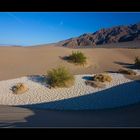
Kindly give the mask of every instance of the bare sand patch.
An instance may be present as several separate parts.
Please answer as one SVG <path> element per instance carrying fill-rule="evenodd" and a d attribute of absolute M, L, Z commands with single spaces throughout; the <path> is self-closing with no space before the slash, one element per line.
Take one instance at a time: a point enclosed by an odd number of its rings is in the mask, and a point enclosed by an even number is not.
<path fill-rule="evenodd" d="M 136 49 L 116 48 L 99 48 L 77 49 L 70 49 L 62 47 L 52 46 L 43 46 L 41 47 L 28 47 L 24 48 L 20 47 L 0 47 L 0 80 L 4 80 L 16 78 L 21 77 L 27 75 L 35 75 L 46 74 L 47 71 L 60 65 L 63 65 L 67 67 L 72 73 L 76 75 L 79 74 L 85 74 L 100 73 L 106 71 L 110 71 L 117 70 L 125 66 L 119 63 L 121 62 L 126 63 L 133 64 L 135 56 L 139 56 L 140 58 L 140 49 Z M 76 50 L 83 52 L 87 58 L 89 63 L 84 67 L 82 66 L 77 66 L 66 61 L 61 59 L 60 57 L 64 57 L 69 55 L 74 51 L 78 51 Z"/>

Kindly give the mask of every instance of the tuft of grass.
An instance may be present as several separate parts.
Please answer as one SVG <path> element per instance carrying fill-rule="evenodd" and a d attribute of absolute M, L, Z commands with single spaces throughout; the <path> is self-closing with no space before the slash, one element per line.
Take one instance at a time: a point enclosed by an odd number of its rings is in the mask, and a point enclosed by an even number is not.
<path fill-rule="evenodd" d="M 93 78 L 94 81 L 99 82 L 111 82 L 112 80 L 111 76 L 107 74 L 96 74 Z"/>
<path fill-rule="evenodd" d="M 72 54 L 68 56 L 68 60 L 73 63 L 78 64 L 85 64 L 87 59 L 87 58 L 82 52 L 76 51 L 77 52 L 72 52 Z"/>
<path fill-rule="evenodd" d="M 16 84 L 16 85 L 12 87 L 12 90 L 14 94 L 21 94 L 27 91 L 28 91 L 28 89 L 27 85 L 26 85 L 23 83 L 20 83 Z"/>
<path fill-rule="evenodd" d="M 135 65 L 136 65 L 140 66 L 140 59 L 137 55 L 135 58 Z"/>
<path fill-rule="evenodd" d="M 118 72 L 124 74 L 132 75 L 136 75 L 136 72 L 132 70 L 128 69 L 119 69 Z"/>
<path fill-rule="evenodd" d="M 61 66 L 61 67 L 56 68 L 51 70 L 47 72 L 47 76 L 48 80 L 47 79 L 48 84 L 52 87 L 69 87 L 73 85 L 74 83 L 74 77 L 66 68 Z"/>

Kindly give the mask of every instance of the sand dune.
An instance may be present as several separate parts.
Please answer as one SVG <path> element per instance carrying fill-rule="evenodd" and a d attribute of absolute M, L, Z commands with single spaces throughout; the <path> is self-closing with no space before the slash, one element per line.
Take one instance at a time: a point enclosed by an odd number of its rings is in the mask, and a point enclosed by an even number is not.
<path fill-rule="evenodd" d="M 91 75 L 75 75 L 75 82 L 73 86 L 68 88 L 54 88 L 52 89 L 48 88 L 46 83 L 44 82 L 43 77 L 38 76 L 27 77 L 23 77 L 15 79 L 9 80 L 0 81 L 0 88 L 1 86 L 0 95 L 0 104 L 3 105 L 13 105 L 26 107 L 37 108 L 53 109 L 64 110 L 81 110 L 90 109 L 90 110 L 94 109 L 113 108 L 127 105 L 136 103 L 140 101 L 140 93 L 139 95 L 140 87 L 140 83 L 139 82 L 128 79 L 121 74 L 115 73 L 110 73 L 109 75 L 113 78 L 112 82 L 108 83 L 106 83 L 106 87 L 102 88 L 96 88 L 85 84 L 85 82 Z M 29 86 L 29 90 L 25 93 L 20 95 L 16 95 L 11 91 L 11 87 L 15 85 L 15 84 L 20 82 L 24 83 Z M 137 75 L 140 75 L 140 71 L 138 69 L 137 71 Z"/>
<path fill-rule="evenodd" d="M 0 80 L 4 80 L 8 79 L 17 78 L 22 76 L 38 74 L 46 74 L 46 71 L 59 65 L 64 65 L 69 68 L 72 73 L 75 74 L 89 74 L 106 71 L 117 70 L 124 65 L 121 63 L 127 63 L 129 64 L 134 62 L 135 55 L 136 56 L 140 56 L 140 49 L 130 49 L 118 48 L 114 48 L 106 49 L 108 48 L 80 49 L 75 49 L 82 51 L 88 57 L 89 63 L 87 67 L 77 66 L 71 64 L 61 58 L 65 56 L 70 54 L 73 50 L 74 49 L 62 48 L 64 47 L 46 46 L 38 47 L 27 47 L 29 48 L 23 47 L 25 48 L 19 47 L 0 47 Z"/>

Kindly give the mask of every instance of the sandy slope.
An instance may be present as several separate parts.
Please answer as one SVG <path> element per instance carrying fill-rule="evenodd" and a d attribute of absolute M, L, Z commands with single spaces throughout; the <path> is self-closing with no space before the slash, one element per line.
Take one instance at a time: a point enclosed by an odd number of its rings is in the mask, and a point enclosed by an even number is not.
<path fill-rule="evenodd" d="M 70 54 L 73 50 L 71 49 L 59 47 L 47 46 L 43 46 L 41 47 L 31 47 L 27 48 L 15 47 L 0 47 L 0 80 L 3 80 L 15 78 L 28 75 L 39 74 L 45 74 L 47 70 L 48 70 L 59 65 L 64 65 L 69 68 L 72 73 L 75 74 L 87 74 L 99 72 L 106 71 L 116 70 L 122 66 L 119 62 L 129 63 L 133 63 L 135 56 L 140 56 L 140 49 L 128 49 L 116 48 L 108 49 L 104 48 L 84 49 L 78 49 L 83 52 L 84 52 L 86 56 L 87 56 L 89 61 L 89 65 L 85 67 L 73 65 L 62 59 L 60 58 Z"/>

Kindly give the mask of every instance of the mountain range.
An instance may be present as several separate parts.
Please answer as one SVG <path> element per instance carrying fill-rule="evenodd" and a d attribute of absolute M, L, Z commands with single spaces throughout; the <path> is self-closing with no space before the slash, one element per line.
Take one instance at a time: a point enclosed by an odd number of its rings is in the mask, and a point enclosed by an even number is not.
<path fill-rule="evenodd" d="M 136 23 L 138 24 L 128 25 L 126 26 L 122 25 L 109 28 L 104 29 L 104 28 L 100 30 L 93 33 L 86 33 L 78 37 L 72 38 L 62 41 L 58 42 L 57 45 L 58 45 L 71 48 L 75 48 L 80 46 L 83 47 L 94 46 L 106 44 L 112 43 L 125 42 L 129 41 L 140 40 L 140 23 Z"/>

